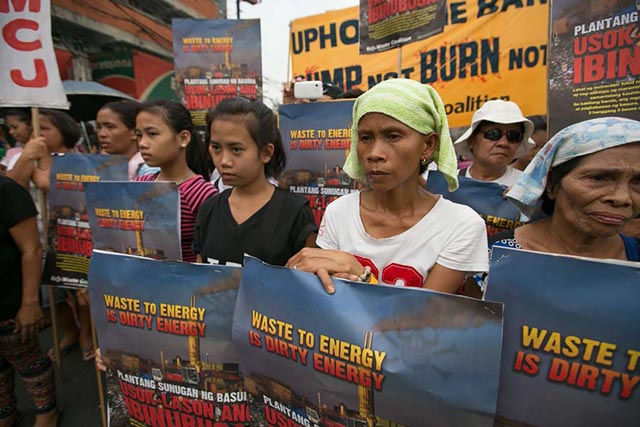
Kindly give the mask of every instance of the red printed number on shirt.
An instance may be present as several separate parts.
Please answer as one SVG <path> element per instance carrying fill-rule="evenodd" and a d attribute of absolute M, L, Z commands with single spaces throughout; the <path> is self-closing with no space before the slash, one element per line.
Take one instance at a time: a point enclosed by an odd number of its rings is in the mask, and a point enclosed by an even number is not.
<path fill-rule="evenodd" d="M 410 287 L 423 287 L 424 279 L 420 272 L 413 267 L 396 263 L 392 263 L 386 266 L 382 271 L 382 277 L 379 276 L 379 270 L 371 260 L 367 258 L 355 255 L 356 258 L 362 266 L 367 266 L 371 267 L 372 272 L 371 272 L 374 277 L 380 277 L 381 281 L 386 284 Z"/>
<path fill-rule="evenodd" d="M 375 277 L 376 278 L 378 278 L 379 271 L 375 265 L 370 259 L 356 255 L 354 255 L 354 256 L 363 267 L 369 266 L 371 269 L 371 275 Z"/>

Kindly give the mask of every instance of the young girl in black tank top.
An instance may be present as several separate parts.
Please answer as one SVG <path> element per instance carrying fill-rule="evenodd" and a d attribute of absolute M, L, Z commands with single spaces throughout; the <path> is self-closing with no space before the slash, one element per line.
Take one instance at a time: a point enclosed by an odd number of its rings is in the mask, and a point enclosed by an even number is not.
<path fill-rule="evenodd" d="M 270 180 L 278 178 L 286 163 L 281 137 L 272 111 L 262 103 L 237 98 L 223 101 L 208 116 L 207 125 L 210 154 L 224 183 L 233 187 L 210 199 L 202 206 L 197 221 L 194 242 L 194 248 L 200 262 L 241 265 L 245 252 L 273 265 L 284 265 L 290 257 L 303 247 L 314 245 L 317 230 L 312 213 L 305 198 L 277 188 Z"/>

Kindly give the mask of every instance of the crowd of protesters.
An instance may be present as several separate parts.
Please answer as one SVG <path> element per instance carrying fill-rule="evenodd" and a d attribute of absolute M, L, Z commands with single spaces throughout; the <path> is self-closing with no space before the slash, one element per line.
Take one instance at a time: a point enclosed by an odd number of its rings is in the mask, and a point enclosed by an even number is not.
<path fill-rule="evenodd" d="M 107 103 L 97 112 L 96 123 L 100 152 L 128 156 L 130 180 L 176 182 L 179 194 L 183 261 L 241 265 L 245 252 L 273 264 L 317 274 L 327 293 L 334 292 L 331 277 L 400 286 L 423 287 L 446 293 L 460 293 L 467 278 L 479 274 L 484 285 L 489 264 L 488 246 L 507 246 L 543 252 L 606 259 L 640 261 L 640 244 L 632 223 L 640 213 L 640 121 L 611 117 L 592 119 L 567 127 L 547 141 L 545 117 L 525 117 L 516 103 L 498 100 L 486 102 L 474 115 L 468 129 L 453 143 L 442 100 L 433 88 L 405 78 L 382 82 L 365 93 L 356 89 L 346 93 L 332 84 L 323 85 L 324 100 L 354 98 L 351 146 L 343 170 L 362 185 L 360 191 L 339 198 L 329 206 L 318 229 L 306 199 L 278 188 L 277 181 L 287 162 L 275 114 L 262 103 L 238 98 L 223 101 L 207 115 L 206 141 L 197 137 L 188 110 L 176 101 L 153 101 L 140 104 L 129 101 Z M 38 331 L 46 321 L 38 293 L 42 266 L 42 225 L 38 226 L 38 194 L 48 192 L 52 154 L 73 152 L 80 137 L 79 127 L 69 115 L 56 110 L 40 110 L 40 135 L 34 135 L 30 113 L 13 108 L 3 114 L 10 144 L 2 151 L 0 189 L 0 427 L 13 425 L 17 415 L 13 386 L 14 369 L 24 380 L 37 408 L 36 426 L 55 425 L 58 416 L 51 364 L 55 352 L 42 352 L 37 342 Z M 451 192 L 458 188 L 458 176 L 504 185 L 506 195 L 527 218 L 538 219 L 488 240 L 483 220 L 470 208 L 426 191 L 421 177 L 429 167 L 444 174 Z M 63 292 L 55 303 L 59 304 L 62 355 L 78 347 L 87 361 L 94 358 L 86 294 Z M 98 351 L 96 363 L 103 367 Z M 459 168 L 460 155 L 466 166 Z"/>

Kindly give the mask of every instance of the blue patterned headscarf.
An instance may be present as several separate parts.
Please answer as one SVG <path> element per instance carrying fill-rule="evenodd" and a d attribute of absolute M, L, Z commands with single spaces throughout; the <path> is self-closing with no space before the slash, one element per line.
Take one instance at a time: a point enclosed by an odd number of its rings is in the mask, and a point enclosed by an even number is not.
<path fill-rule="evenodd" d="M 531 218 L 535 211 L 538 202 L 545 190 L 550 169 L 578 157 L 590 154 L 610 148 L 634 142 L 640 142 L 640 121 L 616 117 L 604 117 L 584 121 L 565 128 L 552 137 L 538 153 L 530 163 L 511 190 L 507 193 L 507 197 L 518 207 L 525 216 Z"/>

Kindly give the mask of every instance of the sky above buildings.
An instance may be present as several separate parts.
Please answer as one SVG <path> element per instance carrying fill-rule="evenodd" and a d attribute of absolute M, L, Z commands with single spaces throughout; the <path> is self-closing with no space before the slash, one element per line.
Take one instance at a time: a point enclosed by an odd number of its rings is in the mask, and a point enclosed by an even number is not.
<path fill-rule="evenodd" d="M 294 19 L 323 13 L 330 10 L 341 9 L 358 5 L 359 0 L 264 0 L 255 6 L 245 2 L 240 3 L 240 19 L 261 19 L 262 55 L 262 61 L 264 81 L 264 100 L 267 105 L 273 105 L 280 102 L 282 97 L 282 88 L 287 78 L 289 39 L 289 23 Z M 236 0 L 227 0 L 227 11 L 229 19 L 236 19 L 237 13 Z"/>

